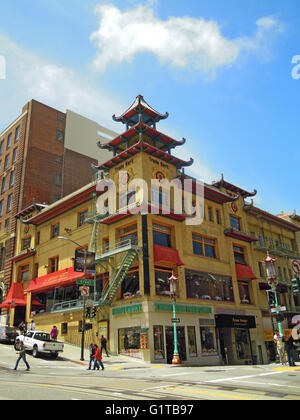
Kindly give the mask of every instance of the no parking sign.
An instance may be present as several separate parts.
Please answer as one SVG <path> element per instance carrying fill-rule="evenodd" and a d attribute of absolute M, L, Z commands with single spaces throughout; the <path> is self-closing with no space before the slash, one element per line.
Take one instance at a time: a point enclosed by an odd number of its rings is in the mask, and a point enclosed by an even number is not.
<path fill-rule="evenodd" d="M 292 272 L 297 276 L 299 276 L 300 274 L 300 260 L 294 259 L 292 260 L 290 260 L 291 268 Z"/>

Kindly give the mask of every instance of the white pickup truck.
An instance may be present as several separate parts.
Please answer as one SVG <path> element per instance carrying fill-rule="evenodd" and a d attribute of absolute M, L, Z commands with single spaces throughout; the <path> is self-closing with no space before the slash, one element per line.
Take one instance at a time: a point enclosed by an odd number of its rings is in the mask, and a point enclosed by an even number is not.
<path fill-rule="evenodd" d="M 28 331 L 23 335 L 19 335 L 16 339 L 15 346 L 18 350 L 18 342 L 23 340 L 25 349 L 32 352 L 33 357 L 38 357 L 39 354 L 51 354 L 52 358 L 57 358 L 59 352 L 63 352 L 64 346 L 64 342 L 56 341 L 52 340 L 50 334 L 46 332 L 40 331 Z"/>

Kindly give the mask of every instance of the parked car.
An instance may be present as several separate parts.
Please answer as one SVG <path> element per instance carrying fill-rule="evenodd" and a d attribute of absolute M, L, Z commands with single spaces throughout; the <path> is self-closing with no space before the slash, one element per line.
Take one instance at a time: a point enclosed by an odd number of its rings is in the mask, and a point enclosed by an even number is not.
<path fill-rule="evenodd" d="M 4 342 L 6 343 L 13 344 L 14 343 L 16 338 L 18 335 L 17 329 L 15 327 L 9 326 L 0 325 L 0 342 Z"/>
<path fill-rule="evenodd" d="M 53 358 L 57 358 L 59 353 L 63 352 L 64 346 L 64 342 L 56 341 L 52 340 L 50 334 L 46 332 L 40 331 L 27 331 L 24 335 L 20 335 L 16 338 L 16 342 L 15 346 L 18 350 L 18 342 L 23 340 L 24 344 L 25 350 L 32 351 L 33 357 L 37 357 L 41 354 L 50 354 Z"/>

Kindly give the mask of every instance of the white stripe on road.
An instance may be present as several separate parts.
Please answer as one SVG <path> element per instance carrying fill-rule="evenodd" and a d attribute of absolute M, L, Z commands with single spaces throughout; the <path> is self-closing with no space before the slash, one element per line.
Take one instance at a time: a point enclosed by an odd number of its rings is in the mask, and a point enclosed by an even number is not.
<path fill-rule="evenodd" d="M 263 376 L 274 375 L 279 374 L 284 372 L 282 371 L 278 371 L 280 372 L 270 372 L 262 374 L 254 375 L 243 376 L 230 378 L 214 379 L 216 380 L 204 381 L 207 383 L 215 383 L 229 381 L 241 380 L 251 378 L 261 377 Z"/>

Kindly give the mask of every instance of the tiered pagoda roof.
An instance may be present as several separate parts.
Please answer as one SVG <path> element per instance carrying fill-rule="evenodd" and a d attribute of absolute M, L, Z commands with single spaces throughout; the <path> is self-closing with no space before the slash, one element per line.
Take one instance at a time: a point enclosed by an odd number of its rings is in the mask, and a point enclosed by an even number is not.
<path fill-rule="evenodd" d="M 119 117 L 113 116 L 113 120 L 126 124 L 127 130 L 122 134 L 105 144 L 97 143 L 98 147 L 113 152 L 114 157 L 105 163 L 98 166 L 93 166 L 94 169 L 101 170 L 107 170 L 130 158 L 139 152 L 144 152 L 161 159 L 168 163 L 174 164 L 179 169 L 193 164 L 193 159 L 186 161 L 182 160 L 171 155 L 171 150 L 184 144 L 186 140 L 184 138 L 180 141 L 174 139 L 156 130 L 156 123 L 168 117 L 169 113 L 161 114 L 150 107 L 141 95 L 138 95 L 132 106 Z"/>
<path fill-rule="evenodd" d="M 144 99 L 142 95 L 138 95 L 133 103 L 121 116 L 117 117 L 113 114 L 113 120 L 117 122 L 121 122 L 129 126 L 135 125 L 139 120 L 139 115 L 143 116 L 141 121 L 148 125 L 152 125 L 155 127 L 156 123 L 163 119 L 165 119 L 170 115 L 166 112 L 165 114 L 161 114 L 153 109 Z"/>
<path fill-rule="evenodd" d="M 244 198 L 250 197 L 254 197 L 257 193 L 257 190 L 252 191 L 254 192 L 249 192 L 224 180 L 224 177 L 222 173 L 222 176 L 220 180 L 212 183 L 212 186 L 219 189 L 222 187 L 229 191 L 230 191 L 235 194 L 238 194 Z"/>

